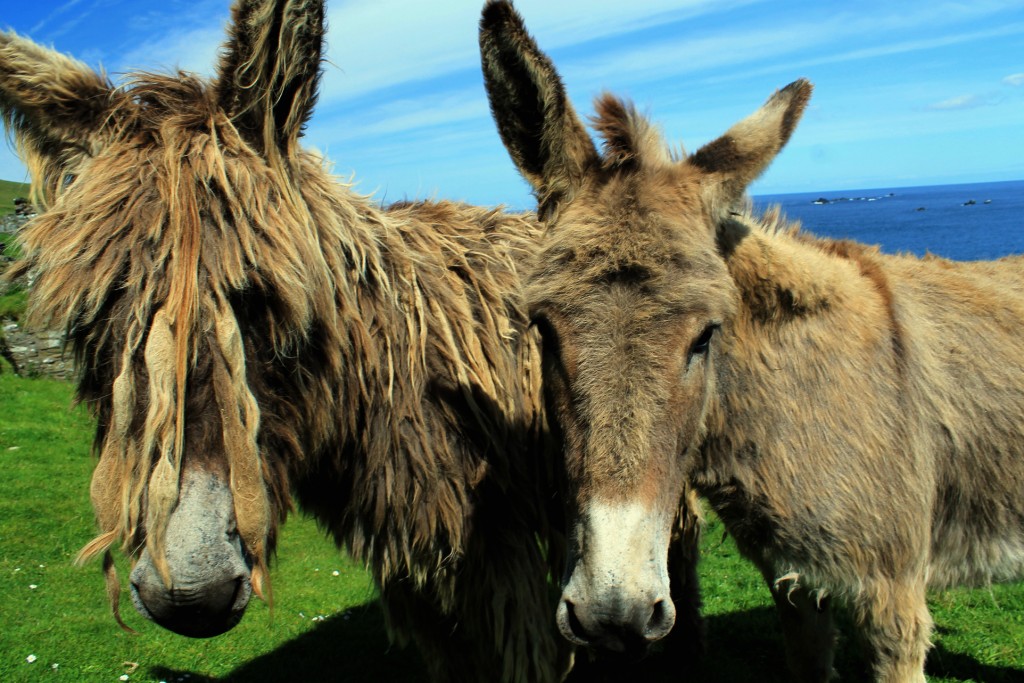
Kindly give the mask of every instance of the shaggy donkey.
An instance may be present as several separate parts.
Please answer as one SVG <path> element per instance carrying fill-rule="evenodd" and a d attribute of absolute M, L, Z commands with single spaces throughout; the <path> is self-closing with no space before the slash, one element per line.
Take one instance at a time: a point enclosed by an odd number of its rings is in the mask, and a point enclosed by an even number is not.
<path fill-rule="evenodd" d="M 90 489 L 101 532 L 83 551 L 83 559 L 103 554 L 116 614 L 119 587 L 109 550 L 117 544 L 135 560 L 129 588 L 138 611 L 169 629 L 191 636 L 212 636 L 231 628 L 241 617 L 251 593 L 268 594 L 267 563 L 293 497 L 373 572 L 392 634 L 416 641 L 435 681 L 558 681 L 569 667 L 571 649 L 554 628 L 548 564 L 560 558 L 558 509 L 548 510 L 557 482 L 540 412 L 539 355 L 519 299 L 518 261 L 538 242 L 534 223 L 523 217 L 443 202 L 405 205 L 386 212 L 333 179 L 316 156 L 301 150 L 299 139 L 316 97 L 321 58 L 324 3 L 312 0 L 238 0 L 214 80 L 137 73 L 119 88 L 82 64 L 11 33 L 0 34 L 0 113 L 32 172 L 35 194 L 46 209 L 22 232 L 27 256 L 19 270 L 37 273 L 31 304 L 35 322 L 65 328 L 80 371 L 78 395 L 96 414 L 98 463 Z"/>
<path fill-rule="evenodd" d="M 626 103 L 607 94 L 597 100 L 594 126 L 605 142 L 600 154 L 566 100 L 558 75 L 508 2 L 496 1 L 485 8 L 481 36 L 484 72 L 497 126 L 514 162 L 533 187 L 547 227 L 527 294 L 533 323 L 543 332 L 544 382 L 565 437 L 571 490 L 575 503 L 568 579 L 557 614 L 562 632 L 575 643 L 599 643 L 614 630 L 645 627 L 636 614 L 656 616 L 665 592 L 665 552 L 674 503 L 687 480 L 695 483 L 771 587 L 785 633 L 792 668 L 801 681 L 825 681 L 831 676 L 835 634 L 829 607 L 833 596 L 848 603 L 873 652 L 876 681 L 921 681 L 932 624 L 925 600 L 926 587 L 1012 579 L 1024 572 L 1024 260 L 969 263 L 888 255 L 858 244 L 814 238 L 781 221 L 776 211 L 759 218 L 742 209 L 745 189 L 767 166 L 792 134 L 812 92 L 810 82 L 798 80 L 772 96 L 760 110 L 690 156 L 671 155 L 656 129 Z"/>

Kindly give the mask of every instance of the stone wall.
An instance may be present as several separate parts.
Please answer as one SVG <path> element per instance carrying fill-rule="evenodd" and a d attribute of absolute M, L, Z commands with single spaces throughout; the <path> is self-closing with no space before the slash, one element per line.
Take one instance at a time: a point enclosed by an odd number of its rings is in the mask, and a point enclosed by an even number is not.
<path fill-rule="evenodd" d="M 63 333 L 59 331 L 50 331 L 25 329 L 22 323 L 7 319 L 0 319 L 0 344 L 6 345 L 6 349 L 0 347 L 0 351 L 8 351 L 16 362 L 21 374 L 28 376 L 44 376 L 62 379 L 70 379 L 73 375 L 73 364 L 70 354 L 63 354 Z M 16 232 L 32 215 L 26 204 L 19 204 L 17 213 L 0 216 L 0 244 L 7 244 L 11 235 Z M 0 251 L 0 274 L 6 271 L 12 261 L 9 256 Z M 0 281 L 0 294 L 6 293 L 9 287 Z M 14 286 L 25 286 L 24 282 Z"/>

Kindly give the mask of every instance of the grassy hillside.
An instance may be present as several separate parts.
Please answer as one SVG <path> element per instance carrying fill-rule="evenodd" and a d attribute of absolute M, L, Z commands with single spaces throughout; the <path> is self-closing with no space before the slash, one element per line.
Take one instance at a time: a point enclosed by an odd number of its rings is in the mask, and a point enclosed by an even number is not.
<path fill-rule="evenodd" d="M 72 386 L 50 380 L 17 378 L 4 372 L 0 382 L 0 682 L 59 680 L 105 683 L 120 680 L 141 681 L 276 683 L 280 681 L 345 681 L 349 683 L 420 683 L 425 679 L 416 652 L 389 645 L 371 580 L 361 568 L 339 554 L 311 521 L 296 514 L 283 528 L 277 562 L 272 571 L 275 611 L 255 599 L 242 623 L 228 634 L 199 643 L 166 632 L 140 618 L 123 595 L 122 614 L 139 635 L 121 633 L 110 617 L 97 564 L 78 569 L 71 564 L 76 551 L 96 533 L 87 493 L 93 460 L 88 453 L 94 424 L 83 409 L 70 409 Z M 701 577 L 708 625 L 708 651 L 696 662 L 665 655 L 630 664 L 587 664 L 584 657 L 568 683 L 641 680 L 651 683 L 694 681 L 781 683 L 789 682 L 781 638 L 768 591 L 751 565 L 741 559 L 718 521 L 711 522 L 702 547 Z M 1024 583 L 975 590 L 957 590 L 931 595 L 930 606 L 937 622 L 936 645 L 927 662 L 931 683 L 981 682 L 1004 683 L 1024 680 Z M 844 630 L 837 665 L 843 681 L 863 681 L 870 677 L 847 618 L 840 619 Z M 122 560 L 118 565 L 123 582 L 129 570 Z"/>
<path fill-rule="evenodd" d="M 27 198 L 29 195 L 29 184 L 23 183 L 0 180 L 0 216 L 13 212 L 14 208 L 13 200 L 18 197 L 23 197 Z"/>

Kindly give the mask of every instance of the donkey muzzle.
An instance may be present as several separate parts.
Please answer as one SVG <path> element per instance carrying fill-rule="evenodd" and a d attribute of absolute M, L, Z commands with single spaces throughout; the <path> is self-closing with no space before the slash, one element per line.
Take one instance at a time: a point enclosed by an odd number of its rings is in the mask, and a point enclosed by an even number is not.
<path fill-rule="evenodd" d="M 190 637 L 212 637 L 228 631 L 241 620 L 251 595 L 250 570 L 239 536 L 235 531 L 232 498 L 227 484 L 211 473 L 200 470 L 185 472 L 177 506 L 170 516 L 165 535 L 164 551 L 170 582 L 166 583 L 158 570 L 148 549 L 144 550 L 130 575 L 130 591 L 135 608 L 144 616 L 173 632 Z"/>

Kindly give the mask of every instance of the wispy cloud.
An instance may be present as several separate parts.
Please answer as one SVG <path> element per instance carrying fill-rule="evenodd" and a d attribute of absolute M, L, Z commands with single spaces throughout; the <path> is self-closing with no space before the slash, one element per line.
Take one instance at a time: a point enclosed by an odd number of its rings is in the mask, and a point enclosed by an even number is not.
<path fill-rule="evenodd" d="M 934 23 L 949 24 L 950 11 L 959 22 L 972 12 L 979 16 L 994 10 L 980 3 L 972 7 L 957 6 L 938 19 L 933 11 L 893 12 L 868 18 L 854 14 L 833 14 L 827 19 L 814 18 L 775 25 L 725 26 L 682 41 L 674 35 L 640 43 L 622 41 L 623 47 L 615 47 L 615 41 L 582 57 L 558 60 L 565 81 L 582 106 L 603 87 L 622 92 L 624 87 L 705 73 L 712 82 L 782 71 L 792 78 L 811 67 L 945 48 L 954 45 L 1024 31 L 1024 24 L 1018 23 L 980 31 L 943 33 L 913 40 L 880 41 L 877 45 L 836 52 L 826 48 L 840 42 L 846 44 L 877 33 L 880 27 L 904 35 Z M 441 71 L 477 67 L 476 31 L 465 32 L 451 14 L 440 17 L 436 8 L 413 6 L 398 24 L 432 38 L 398 37 L 394 44 L 411 43 L 410 50 L 424 49 L 419 58 L 404 51 L 367 66 L 361 47 L 338 44 L 373 32 L 355 29 L 382 10 L 377 4 L 343 9 L 331 19 L 331 60 L 341 68 L 327 70 L 324 102 L 352 102 L 369 93 Z M 337 140 L 406 132 L 414 129 L 486 118 L 480 86 L 476 83 L 459 93 L 412 95 L 389 101 L 387 111 L 373 107 L 356 115 L 346 112 L 345 132 L 333 137 Z M 626 19 L 620 2 L 596 5 L 592 13 L 567 11 L 521 1 L 517 4 L 546 52 L 580 41 L 645 26 L 645 18 Z M 940 102 L 928 108 L 951 109 L 990 104 L 989 98 L 978 97 Z M 656 103 L 660 117 L 665 117 L 674 93 L 662 93 Z M 559 26 L 559 19 L 569 15 L 588 26 Z M 700 2 L 690 3 L 689 12 L 713 11 Z M 655 5 L 646 18 L 664 16 L 665 7 Z M 449 45 L 448 51 L 433 52 L 439 44 Z"/>
<path fill-rule="evenodd" d="M 224 27 L 228 19 L 223 0 L 193 0 L 184 11 L 176 6 L 172 11 L 158 5 L 145 12 L 141 11 L 133 15 L 130 20 L 130 27 L 137 37 L 131 48 L 118 55 L 116 67 L 119 72 L 141 69 L 162 71 L 180 69 L 208 76 L 214 72 L 218 50 L 225 39 Z"/>
<path fill-rule="evenodd" d="M 223 27 L 219 24 L 189 29 L 177 29 L 164 33 L 157 38 L 118 57 L 117 71 L 153 70 L 164 71 L 179 69 L 209 76 L 215 69 L 217 53 L 224 40 Z"/>
<path fill-rule="evenodd" d="M 35 24 L 30 30 L 30 34 L 35 35 L 40 33 L 53 21 L 66 13 L 71 9 L 82 2 L 82 0 L 71 0 L 59 6 L 51 12 L 44 18 Z"/>
<path fill-rule="evenodd" d="M 883 0 L 841 6 L 805 0 L 776 4 L 765 0 L 515 0 L 532 33 L 557 64 L 580 114 L 586 116 L 591 97 L 605 88 L 634 99 L 662 124 L 670 141 L 681 137 L 694 149 L 755 108 L 773 89 L 801 75 L 817 84 L 814 104 L 787 154 L 803 161 L 786 177 L 799 184 L 813 146 L 849 156 L 849 174 L 891 172 L 853 169 L 876 158 L 864 150 L 881 143 L 891 151 L 928 137 L 927 150 L 940 149 L 933 140 L 968 140 L 1017 130 L 1023 103 L 1012 88 L 1024 87 L 1024 73 L 1014 51 L 1024 34 L 1024 9 L 1003 0 L 911 0 L 896 4 Z M 446 0 L 430 3 L 401 0 L 328 0 L 328 58 L 319 103 L 305 139 L 339 163 L 339 170 L 356 170 L 364 188 L 386 190 L 391 196 L 437 194 L 471 198 L 476 191 L 506 202 L 504 191 L 519 182 L 493 128 L 481 82 L 477 38 L 481 0 Z M 2 19 L 18 31 L 117 74 L 134 69 L 164 70 L 178 67 L 211 76 L 224 35 L 228 0 L 40 0 L 38 5 L 10 0 Z M 839 161 L 815 166 L 815 182 L 835 184 L 819 173 L 839 174 Z M 23 174 L 0 148 L 0 169 L 15 168 L 8 176 Z M 985 166 L 998 170 L 1007 164 L 996 159 Z M 991 147 L 1007 156 L 1006 145 Z M 927 171 L 939 166 L 933 155 Z"/>
<path fill-rule="evenodd" d="M 347 112 L 332 118 L 345 121 L 345 126 L 338 126 L 335 131 L 320 130 L 320 134 L 325 134 L 335 141 L 372 138 L 378 139 L 384 136 L 440 127 L 454 127 L 469 121 L 490 121 L 488 106 L 482 88 L 475 87 L 469 89 L 441 94 L 429 94 L 389 101 L 384 104 L 355 112 Z"/>
<path fill-rule="evenodd" d="M 477 27 L 481 2 L 411 3 L 406 0 L 378 0 L 371 3 L 346 3 L 329 10 L 329 58 L 337 68 L 327 70 L 323 85 L 323 98 L 327 101 L 350 98 L 460 71 L 478 71 Z M 765 0 L 647 0 L 643 3 L 624 3 L 619 0 L 564 0 L 554 3 L 544 0 L 519 0 L 517 6 L 547 51 L 639 30 L 667 22 L 720 12 Z"/>
<path fill-rule="evenodd" d="M 815 67 L 901 55 L 953 47 L 959 45 L 1017 34 L 1024 32 L 1024 23 L 1017 23 L 988 30 L 973 32 L 959 32 L 923 39 L 894 41 L 875 46 L 842 51 L 790 62 L 775 62 L 765 67 L 743 72 L 744 76 L 775 72 L 782 70 L 794 71 Z M 857 35 L 857 32 L 849 32 L 846 36 L 834 35 L 824 38 L 830 42 Z M 734 75 L 722 77 L 726 80 L 740 76 Z"/>
<path fill-rule="evenodd" d="M 974 94 L 970 94 L 952 97 L 929 105 L 925 109 L 936 111 L 943 111 L 971 109 L 983 106 L 988 103 L 981 96 Z"/>

